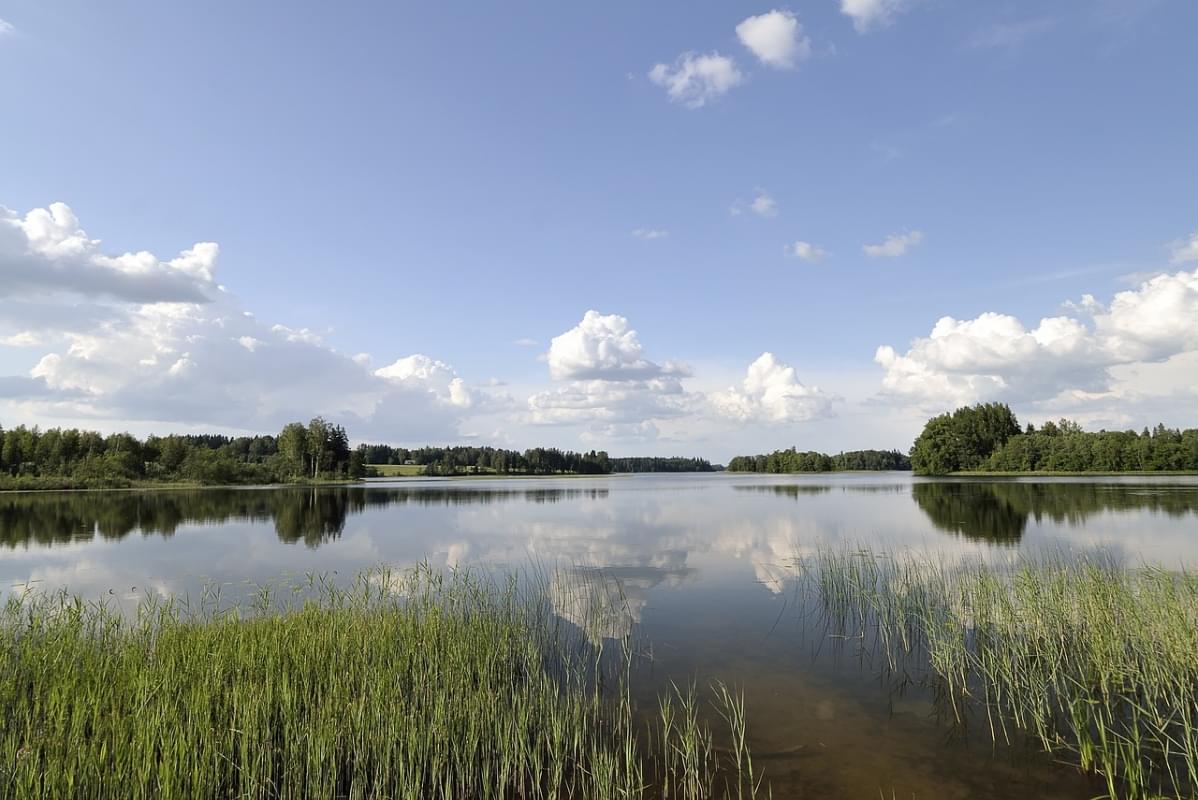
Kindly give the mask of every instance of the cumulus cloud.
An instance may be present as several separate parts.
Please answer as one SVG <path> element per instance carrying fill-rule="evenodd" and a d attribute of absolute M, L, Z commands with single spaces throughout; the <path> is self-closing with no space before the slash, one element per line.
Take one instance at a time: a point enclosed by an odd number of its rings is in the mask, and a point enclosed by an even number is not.
<path fill-rule="evenodd" d="M 51 342 L 28 376 L 5 376 L 3 396 L 37 415 L 194 425 L 200 424 L 261 431 L 320 413 L 344 423 L 356 434 L 398 441 L 455 438 L 464 413 L 480 404 L 481 396 L 466 386 L 447 364 L 421 355 L 409 356 L 372 373 L 367 360 L 337 352 L 311 330 L 264 324 L 242 308 L 233 295 L 216 287 L 213 279 L 218 251 L 216 245 L 198 245 L 165 262 L 148 252 L 112 256 L 101 253 L 98 241 L 85 234 L 68 206 L 59 204 L 21 216 L 6 211 L 0 222 L 0 332 L 16 330 L 2 342 L 30 346 Z"/>
<path fill-rule="evenodd" d="M 736 26 L 736 33 L 741 43 L 752 52 L 763 63 L 776 69 L 792 69 L 811 55 L 811 44 L 796 16 L 791 12 L 783 10 L 773 10 L 764 14 L 748 17 Z"/>
<path fill-rule="evenodd" d="M 686 369 L 670 362 L 660 365 L 646 359 L 636 331 L 631 328 L 627 319 L 618 315 L 604 315 L 594 310 L 588 310 L 578 325 L 552 339 L 546 357 L 551 377 L 556 380 L 576 380 L 597 379 L 607 381 L 633 380 L 685 374 Z"/>
<path fill-rule="evenodd" d="M 32 209 L 24 217 L 0 206 L 0 298 L 29 297 L 50 294 L 71 294 L 107 297 L 134 302 L 208 302 L 218 293 L 214 272 L 219 249 L 215 243 L 199 242 L 170 260 L 163 260 L 146 251 L 112 255 L 101 252 L 101 241 L 88 237 L 70 208 L 64 203 L 53 203 L 47 208 Z"/>
<path fill-rule="evenodd" d="M 692 109 L 697 109 L 720 97 L 744 81 L 744 76 L 732 58 L 713 52 L 709 54 L 698 54 L 689 52 L 683 54 L 671 65 L 660 63 L 655 65 L 648 74 L 649 80 L 665 89 L 670 100 Z"/>
<path fill-rule="evenodd" d="M 778 424 L 801 422 L 829 415 L 833 397 L 817 387 L 807 387 L 798 380 L 794 368 L 780 361 L 771 353 L 765 352 L 750 365 L 740 387 L 731 387 L 725 391 L 713 393 L 710 397 L 711 404 L 719 415 L 736 421 Z"/>
<path fill-rule="evenodd" d="M 784 249 L 785 255 L 813 263 L 817 263 L 823 260 L 827 255 L 826 251 L 821 248 L 806 241 L 799 240 L 786 245 Z"/>
<path fill-rule="evenodd" d="M 865 244 L 862 249 L 865 254 L 872 258 L 885 257 L 890 258 L 902 256 L 922 241 L 923 235 L 921 231 L 916 230 L 900 234 L 889 235 L 881 244 Z"/>
<path fill-rule="evenodd" d="M 1181 241 L 1174 244 L 1172 248 L 1171 258 L 1171 262 L 1175 264 L 1181 264 L 1191 262 L 1198 261 L 1198 233 L 1194 233 L 1187 241 Z"/>
<path fill-rule="evenodd" d="M 551 378 L 561 385 L 532 394 L 528 400 L 528 421 L 538 424 L 583 425 L 589 440 L 612 438 L 640 440 L 657 430 L 652 421 L 683 416 L 697 409 L 701 398 L 683 388 L 681 379 L 689 375 L 688 368 L 669 361 L 660 364 L 646 358 L 637 334 L 625 317 L 589 310 L 575 327 L 552 339 L 546 358 Z"/>
<path fill-rule="evenodd" d="M 669 237 L 669 231 L 664 229 L 644 228 L 638 228 L 631 233 L 635 238 L 643 240 L 653 240 Z"/>
<path fill-rule="evenodd" d="M 864 33 L 870 30 L 887 26 L 892 23 L 896 16 L 906 10 L 910 0 L 841 0 L 840 5 L 841 13 L 847 16 L 851 19 L 856 30 L 860 33 Z"/>
<path fill-rule="evenodd" d="M 476 403 L 476 395 L 448 364 L 421 354 L 415 354 L 397 360 L 393 363 L 374 372 L 376 376 L 384 378 L 396 384 L 427 391 L 443 401 L 460 408 L 470 408 Z"/>
<path fill-rule="evenodd" d="M 946 406 L 990 400 L 1031 403 L 1069 399 L 1074 402 L 1106 395 L 1116 389 L 1113 369 L 1129 365 L 1164 362 L 1198 349 L 1198 271 L 1159 275 L 1141 283 L 1136 289 L 1120 292 L 1105 306 L 1089 295 L 1071 308 L 1088 316 L 1088 320 L 1067 316 L 1048 317 L 1030 329 L 1013 316 L 989 312 L 968 321 L 945 317 L 937 322 L 929 336 L 916 339 L 902 355 L 891 346 L 878 347 L 874 360 L 884 369 L 883 392 L 927 405 Z"/>

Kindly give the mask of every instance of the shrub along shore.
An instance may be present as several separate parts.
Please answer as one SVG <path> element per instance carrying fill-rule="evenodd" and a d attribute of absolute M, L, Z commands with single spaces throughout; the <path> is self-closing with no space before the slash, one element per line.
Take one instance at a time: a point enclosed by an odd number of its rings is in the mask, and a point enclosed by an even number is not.
<path fill-rule="evenodd" d="M 266 589 L 251 606 L 228 608 L 211 594 L 194 607 L 170 603 L 142 604 L 135 618 L 61 594 L 10 599 L 0 618 L 0 780 L 5 798 L 410 798 L 682 798 L 766 796 L 744 745 L 744 701 L 718 685 L 712 699 L 732 748 L 716 750 L 693 691 L 679 691 L 643 714 L 632 706 L 627 681 L 633 658 L 629 643 L 607 653 L 553 615 L 544 594 L 460 573 L 441 574 L 422 568 L 403 573 L 371 571 L 345 590 L 315 579 L 298 595 Z"/>

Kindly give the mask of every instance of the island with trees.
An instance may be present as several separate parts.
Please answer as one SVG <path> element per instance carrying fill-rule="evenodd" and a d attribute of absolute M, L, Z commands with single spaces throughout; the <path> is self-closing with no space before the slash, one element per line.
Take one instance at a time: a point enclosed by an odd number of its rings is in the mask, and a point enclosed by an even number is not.
<path fill-rule="evenodd" d="M 1159 424 L 1154 429 L 1087 432 L 1077 423 L 1065 419 L 1044 423 L 1038 430 L 1032 423 L 1023 428 L 1008 405 L 997 403 L 986 403 L 962 408 L 932 418 L 926 424 L 911 450 L 911 462 L 916 475 L 945 475 L 959 473 L 1068 473 L 1186 472 L 1198 471 L 1198 429 L 1178 430 Z"/>

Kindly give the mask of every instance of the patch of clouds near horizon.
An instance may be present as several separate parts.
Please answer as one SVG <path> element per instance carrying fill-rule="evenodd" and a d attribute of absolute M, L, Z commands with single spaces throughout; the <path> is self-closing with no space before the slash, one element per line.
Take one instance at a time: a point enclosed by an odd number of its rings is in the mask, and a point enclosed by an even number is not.
<path fill-rule="evenodd" d="M 648 76 L 653 83 L 665 89 L 669 99 L 690 109 L 698 109 L 722 96 L 743 82 L 745 77 L 733 59 L 714 51 L 708 55 L 689 52 L 680 55 L 672 65 L 658 63 L 649 71 Z"/>
<path fill-rule="evenodd" d="M 0 216 L 0 331 L 4 344 L 32 347 L 52 341 L 26 377 L 5 377 L 5 401 L 41 418 L 151 421 L 162 424 L 207 425 L 240 430 L 272 430 L 289 421 L 321 414 L 351 427 L 357 435 L 400 441 L 455 440 L 464 411 L 488 405 L 488 396 L 466 387 L 447 364 L 416 353 L 373 373 L 360 358 L 343 354 L 324 343 L 319 332 L 261 323 L 214 280 L 219 247 L 209 242 L 194 246 L 166 261 L 146 251 L 116 255 L 104 253 L 99 240 L 86 235 L 69 206 L 59 203 L 22 215 L 6 210 Z"/>
<path fill-rule="evenodd" d="M 904 354 L 885 344 L 877 349 L 874 360 L 884 369 L 883 394 L 928 408 L 942 408 L 996 399 L 1038 407 L 1087 409 L 1095 413 L 1114 404 L 1126 407 L 1144 399 L 1149 388 L 1133 380 L 1121 380 L 1121 370 L 1152 367 L 1157 393 L 1173 394 L 1194 384 L 1193 375 L 1186 373 L 1198 350 L 1198 276 L 1198 271 L 1156 275 L 1133 289 L 1116 293 L 1107 305 L 1088 295 L 1065 306 L 1078 316 L 1045 317 L 1030 329 L 1014 316 L 989 311 L 970 320 L 941 317 L 928 336 L 915 339 Z"/>
<path fill-rule="evenodd" d="M 764 64 L 775 69 L 789 70 L 797 67 L 798 63 L 810 57 L 812 49 L 810 40 L 803 32 L 802 26 L 793 12 L 775 9 L 763 14 L 748 17 L 736 26 L 736 34 L 741 43 L 748 49 Z"/>

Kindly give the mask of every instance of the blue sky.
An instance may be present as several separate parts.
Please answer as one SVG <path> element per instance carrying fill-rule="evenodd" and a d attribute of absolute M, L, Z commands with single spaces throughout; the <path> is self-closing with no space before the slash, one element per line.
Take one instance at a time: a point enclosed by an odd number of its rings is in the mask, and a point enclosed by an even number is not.
<path fill-rule="evenodd" d="M 1198 205 L 1196 4 L 1176 0 L 968 3 L 909 0 L 818 0 L 781 6 L 728 3 L 481 4 L 109 3 L 0 1 L 0 197 L 14 235 L 0 241 L 0 343 L 0 423 L 83 424 L 100 428 L 269 430 L 285 413 L 328 413 L 368 438 L 603 446 L 617 452 L 729 454 L 776 447 L 906 447 L 925 414 L 962 401 L 1006 399 L 1027 419 L 1071 415 L 1095 425 L 1194 424 L 1198 268 Z M 208 275 L 188 273 L 206 299 L 164 321 L 155 305 L 175 296 L 115 294 L 82 273 L 130 271 L 94 259 L 148 250 L 162 260 L 146 270 L 179 271 L 169 260 L 198 241 L 220 244 Z M 292 345 L 321 351 L 270 356 L 271 337 L 244 331 L 246 364 L 194 344 L 246 311 Z M 35 245 L 29 213 L 63 202 L 88 245 L 69 254 Z M 256 401 L 253 374 L 264 371 L 311 404 Z M 208 408 L 180 380 L 224 384 Z M 1043 317 L 1074 320 L 1065 345 L 1039 326 Z M 124 359 L 127 338 L 155 342 L 153 358 Z M 94 326 L 60 324 L 67 309 L 96 311 Z M 932 334 L 940 317 L 981 323 Z M 426 358 L 379 376 L 376 372 L 417 353 Z M 338 381 L 354 402 L 321 393 Z M 754 377 L 745 371 L 766 352 L 774 356 Z M 891 346 L 897 360 L 876 360 L 879 346 Z M 33 269 L 47 280 L 15 280 Z"/>

